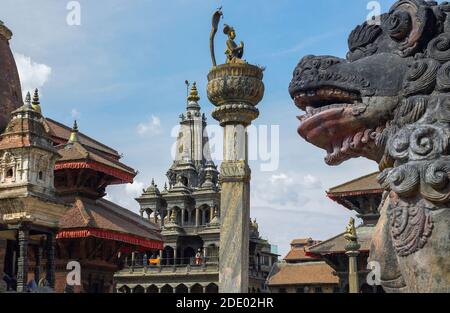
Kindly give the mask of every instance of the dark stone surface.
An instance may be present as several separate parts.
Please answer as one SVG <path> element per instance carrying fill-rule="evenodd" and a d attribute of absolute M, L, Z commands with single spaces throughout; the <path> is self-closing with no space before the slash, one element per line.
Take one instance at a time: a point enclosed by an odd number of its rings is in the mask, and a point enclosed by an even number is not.
<path fill-rule="evenodd" d="M 305 56 L 295 69 L 289 91 L 297 106 L 307 113 L 300 118 L 299 134 L 309 142 L 327 151 L 326 163 L 330 165 L 337 165 L 351 158 L 363 156 L 377 162 L 382 172 L 378 180 L 386 191 L 380 210 L 380 218 L 372 244 L 371 259 L 381 263 L 381 278 L 384 289 L 391 292 L 450 292 L 450 176 L 450 4 L 418 0 L 405 0 L 396 2 L 388 13 L 381 15 L 381 25 L 370 25 L 366 22 L 355 29 L 349 36 L 349 50 L 346 60 L 330 56 Z"/>
<path fill-rule="evenodd" d="M 22 95 L 20 82 L 16 64 L 9 45 L 9 40 L 11 33 L 5 26 L 0 24 L 0 131 L 3 131 L 9 119 L 10 113 L 22 105 Z"/>

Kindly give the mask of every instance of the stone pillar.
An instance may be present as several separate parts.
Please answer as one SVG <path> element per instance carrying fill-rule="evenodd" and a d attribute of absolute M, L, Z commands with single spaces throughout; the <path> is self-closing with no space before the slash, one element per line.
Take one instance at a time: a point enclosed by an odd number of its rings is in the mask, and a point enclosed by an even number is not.
<path fill-rule="evenodd" d="M 360 253 L 356 250 L 357 251 L 347 251 L 346 254 L 348 256 L 349 260 L 349 293 L 359 293 L 359 283 L 358 270 L 357 259 Z"/>
<path fill-rule="evenodd" d="M 46 278 L 49 287 L 54 288 L 55 286 L 55 250 L 56 240 L 54 232 L 49 234 L 47 234 L 47 239 L 46 254 L 47 258 L 46 269 Z"/>
<path fill-rule="evenodd" d="M 349 260 L 348 278 L 349 284 L 349 293 L 359 293 L 359 285 L 358 270 L 357 259 L 359 254 L 360 244 L 358 243 L 358 239 L 357 232 L 355 226 L 355 222 L 353 218 L 351 218 L 349 224 L 346 229 L 346 232 L 344 236 L 347 242 L 345 246 L 346 255 L 348 256 Z"/>
<path fill-rule="evenodd" d="M 162 263 L 163 259 L 162 261 L 163 257 L 163 250 L 159 250 L 159 267 L 163 266 L 162 265 Z"/>
<path fill-rule="evenodd" d="M 195 210 L 195 219 L 196 219 L 195 221 L 197 228 L 200 224 L 200 214 L 199 210 L 200 211 L 198 207 Z"/>
<path fill-rule="evenodd" d="M 132 272 L 134 271 L 135 261 L 135 252 L 132 252 L 131 259 L 131 264 L 130 271 Z"/>
<path fill-rule="evenodd" d="M 177 248 L 176 246 L 173 250 L 174 252 L 173 256 L 174 258 L 173 262 L 174 268 L 177 264 Z"/>
<path fill-rule="evenodd" d="M 29 231 L 25 226 L 21 226 L 18 231 L 18 235 L 19 253 L 17 265 L 18 266 L 17 271 L 17 292 L 26 292 L 27 287 L 28 265 L 28 249 Z"/>
<path fill-rule="evenodd" d="M 181 221 L 180 226 L 184 226 L 185 212 L 186 211 L 183 207 L 183 209 L 181 209 Z"/>
<path fill-rule="evenodd" d="M 213 67 L 208 76 L 208 98 L 216 107 L 212 115 L 224 128 L 224 160 L 221 165 L 221 229 L 219 259 L 219 292 L 224 293 L 248 293 L 249 247 L 250 194 L 250 182 L 251 172 L 248 165 L 247 138 L 246 127 L 250 125 L 252 121 L 258 117 L 259 111 L 255 106 L 262 100 L 264 92 L 264 86 L 262 82 L 263 70 L 259 67 L 243 62 L 238 63 L 229 63 Z"/>

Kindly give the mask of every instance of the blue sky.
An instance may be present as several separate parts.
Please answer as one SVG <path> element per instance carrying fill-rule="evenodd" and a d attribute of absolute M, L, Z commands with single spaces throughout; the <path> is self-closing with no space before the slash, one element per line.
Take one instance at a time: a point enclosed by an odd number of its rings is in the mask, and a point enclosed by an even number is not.
<path fill-rule="evenodd" d="M 376 164 L 363 160 L 353 160 L 338 167 L 327 167 L 323 161 L 324 152 L 304 142 L 296 133 L 298 111 L 292 102 L 287 91 L 292 72 L 300 57 L 309 54 L 328 54 L 344 57 L 347 50 L 347 36 L 354 27 L 363 21 L 370 12 L 367 8 L 368 0 L 247 0 L 243 1 L 227 0 L 220 1 L 194 0 L 81 0 L 81 26 L 68 26 L 66 22 L 68 0 L 2 0 L 0 19 L 15 32 L 11 44 L 21 71 L 23 85 L 27 89 L 38 87 L 42 90 L 42 104 L 44 115 L 70 125 L 76 117 L 82 131 L 124 153 L 123 161 L 140 172 L 134 185 L 109 188 L 109 198 L 136 211 L 137 205 L 133 199 L 153 178 L 163 186 L 165 172 L 171 164 L 172 129 L 178 122 L 178 115 L 185 110 L 185 80 L 196 81 L 202 98 L 201 103 L 204 112 L 209 118 L 213 106 L 206 99 L 206 76 L 211 66 L 209 51 L 209 38 L 211 14 L 218 6 L 223 6 L 224 22 L 234 26 L 237 32 L 237 41 L 243 40 L 246 46 L 245 57 L 248 62 L 266 66 L 265 76 L 266 94 L 259 106 L 261 113 L 256 125 L 280 125 L 280 168 L 275 172 L 264 173 L 258 170 L 258 162 L 253 162 L 252 199 L 252 214 L 259 222 L 262 235 L 278 245 L 280 254 L 287 252 L 291 239 L 311 236 L 317 239 L 324 239 L 344 230 L 350 213 L 325 197 L 325 189 L 376 170 Z M 222 62 L 225 36 L 219 31 L 216 41 L 217 58 Z M 382 11 L 387 11 L 394 1 L 379 1 Z"/>

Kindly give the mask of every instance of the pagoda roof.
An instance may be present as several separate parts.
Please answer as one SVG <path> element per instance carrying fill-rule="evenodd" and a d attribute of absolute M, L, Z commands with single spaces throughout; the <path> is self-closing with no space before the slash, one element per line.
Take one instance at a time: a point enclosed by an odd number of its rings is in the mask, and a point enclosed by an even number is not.
<path fill-rule="evenodd" d="M 345 248 L 347 241 L 344 237 L 346 233 L 344 232 L 326 240 L 321 242 L 309 248 L 307 254 L 312 256 L 317 255 L 338 254 L 345 253 Z M 362 225 L 356 228 L 357 238 L 358 236 L 358 242 L 361 246 L 359 250 L 361 251 L 368 252 L 370 249 L 372 237 L 374 230 L 374 225 Z"/>
<path fill-rule="evenodd" d="M 60 231 L 58 232 L 57 239 L 68 239 L 77 238 L 94 237 L 123 242 L 132 245 L 149 249 L 163 249 L 163 244 L 159 229 L 155 224 L 124 208 L 104 199 L 93 200 L 77 198 L 73 205 L 60 220 Z"/>
<path fill-rule="evenodd" d="M 278 270 L 274 275 L 269 278 L 268 285 L 271 286 L 294 285 L 302 285 L 325 284 L 338 284 L 338 277 L 333 274 L 334 270 L 329 265 L 322 261 L 317 262 L 299 263 L 290 264 L 292 263 L 281 263 L 277 264 Z"/>
<path fill-rule="evenodd" d="M 377 177 L 379 175 L 379 171 L 374 173 L 363 176 L 329 189 L 327 194 L 330 198 L 334 197 L 345 196 L 349 196 L 369 194 L 376 193 L 382 193 L 383 191 L 382 187 L 378 184 Z"/>
<path fill-rule="evenodd" d="M 48 132 L 55 144 L 65 144 L 69 140 L 72 130 L 72 128 L 65 125 L 61 123 L 49 118 L 45 118 L 48 128 Z M 116 159 L 120 159 L 119 153 L 115 150 L 86 135 L 81 132 L 78 134 L 80 142 L 84 145 L 103 153 L 105 153 L 112 157 Z"/>
<path fill-rule="evenodd" d="M 61 157 L 57 162 L 55 166 L 55 170 L 68 169 L 77 169 L 88 168 L 105 173 L 117 179 L 117 181 L 112 183 L 132 183 L 137 173 L 131 168 L 125 165 L 116 159 L 110 157 L 87 145 L 84 145 L 79 142 L 72 142 L 57 146 L 58 151 Z"/>

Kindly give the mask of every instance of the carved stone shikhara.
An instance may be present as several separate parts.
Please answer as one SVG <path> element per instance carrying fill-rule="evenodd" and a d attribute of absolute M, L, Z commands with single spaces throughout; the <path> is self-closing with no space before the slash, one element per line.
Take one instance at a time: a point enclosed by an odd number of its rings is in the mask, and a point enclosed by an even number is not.
<path fill-rule="evenodd" d="M 385 290 L 391 292 L 450 292 L 450 146 L 450 4 L 418 0 L 403 0 L 395 3 L 388 13 L 380 17 L 381 25 L 371 25 L 367 22 L 357 27 L 349 37 L 349 51 L 345 59 L 328 56 L 305 56 L 295 69 L 289 91 L 297 106 L 307 113 L 300 118 L 299 134 L 309 142 L 327 151 L 326 163 L 330 165 L 337 165 L 351 158 L 362 156 L 378 162 L 381 171 L 379 182 L 386 191 L 380 209 L 380 218 L 373 239 L 370 259 L 381 264 L 381 281 Z"/>

